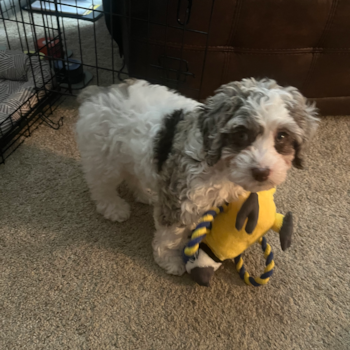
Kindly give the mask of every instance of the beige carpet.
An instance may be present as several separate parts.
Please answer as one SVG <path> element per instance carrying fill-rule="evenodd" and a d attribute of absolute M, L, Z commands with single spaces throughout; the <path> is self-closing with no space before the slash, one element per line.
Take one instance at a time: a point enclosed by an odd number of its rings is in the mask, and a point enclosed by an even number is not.
<path fill-rule="evenodd" d="M 350 350 L 350 117 L 324 118 L 318 135 L 310 151 L 307 171 L 292 171 L 287 183 L 278 190 L 276 201 L 281 212 L 292 210 L 296 218 L 296 229 L 292 248 L 284 254 L 280 249 L 277 236 L 270 232 L 267 237 L 275 252 L 276 270 L 269 285 L 259 288 L 247 287 L 240 281 L 232 263 L 227 263 L 217 273 L 210 288 L 195 286 L 187 276 L 177 277 L 168 276 L 153 262 L 151 250 L 153 227 L 150 207 L 134 203 L 132 219 L 122 224 L 108 222 L 96 213 L 80 171 L 79 158 L 73 136 L 73 127 L 77 114 L 75 101 L 71 97 L 63 103 L 56 114 L 65 117 L 65 125 L 57 132 L 43 125 L 0 168 L 0 349 L 167 349 L 287 349 L 313 349 Z M 251 271 L 260 271 L 263 263 L 260 250 L 255 248 L 246 253 L 245 261 Z"/>

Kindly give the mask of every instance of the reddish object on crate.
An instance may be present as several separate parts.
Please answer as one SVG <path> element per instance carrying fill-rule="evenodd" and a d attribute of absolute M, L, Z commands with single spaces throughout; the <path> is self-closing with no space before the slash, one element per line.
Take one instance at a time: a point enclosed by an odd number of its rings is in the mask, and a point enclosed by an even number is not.
<path fill-rule="evenodd" d="M 64 54 L 62 46 L 59 40 L 58 39 L 48 38 L 43 37 L 43 38 L 38 39 L 36 43 L 37 49 L 45 55 L 48 56 L 56 58 L 60 58 L 64 57 Z"/>

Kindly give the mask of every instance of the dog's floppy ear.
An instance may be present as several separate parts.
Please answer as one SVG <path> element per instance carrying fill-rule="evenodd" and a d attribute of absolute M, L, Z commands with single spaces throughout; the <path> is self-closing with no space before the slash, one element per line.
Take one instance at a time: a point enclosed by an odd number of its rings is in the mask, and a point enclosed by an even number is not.
<path fill-rule="evenodd" d="M 220 160 L 225 138 L 222 131 L 227 122 L 233 117 L 236 110 L 242 105 L 242 101 L 240 83 L 230 83 L 232 84 L 223 85 L 217 90 L 215 95 L 207 99 L 202 109 L 199 121 L 200 127 L 203 137 L 203 142 L 206 162 L 209 166 L 213 166 Z"/>
<path fill-rule="evenodd" d="M 285 90 L 290 93 L 292 97 L 292 99 L 286 103 L 290 114 L 298 125 L 302 131 L 301 136 L 299 140 L 295 141 L 294 145 L 295 153 L 293 164 L 296 168 L 303 169 L 303 163 L 304 153 L 310 140 L 316 132 L 319 122 L 318 111 L 314 103 L 310 103 L 295 87 L 289 87 Z"/>

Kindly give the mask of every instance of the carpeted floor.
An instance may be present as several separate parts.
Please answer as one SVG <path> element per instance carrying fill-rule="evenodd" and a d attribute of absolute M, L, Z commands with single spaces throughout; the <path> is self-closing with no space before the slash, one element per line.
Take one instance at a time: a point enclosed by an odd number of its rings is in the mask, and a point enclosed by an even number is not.
<path fill-rule="evenodd" d="M 325 117 L 307 159 L 308 170 L 292 171 L 288 180 L 277 192 L 276 201 L 280 212 L 293 211 L 296 219 L 295 235 L 292 248 L 284 253 L 280 250 L 277 234 L 269 233 L 267 237 L 275 253 L 276 270 L 269 285 L 259 288 L 246 287 L 239 279 L 232 263 L 227 263 L 217 272 L 210 288 L 195 286 L 187 276 L 179 277 L 168 276 L 153 262 L 151 248 L 153 225 L 150 207 L 132 203 L 133 217 L 124 224 L 108 222 L 96 213 L 80 171 L 79 158 L 73 135 L 73 127 L 77 117 L 77 104 L 73 98 L 67 98 L 56 112 L 56 117 L 64 117 L 65 125 L 57 132 L 43 125 L 0 168 L 0 349 L 93 349 L 158 349 L 214 349 L 221 350 L 310 349 L 345 350 L 350 348 L 350 117 Z M 252 273 L 261 271 L 263 261 L 259 247 L 254 247 L 245 254 L 245 261 Z M 130 195 L 123 189 L 123 194 L 130 199 Z"/>

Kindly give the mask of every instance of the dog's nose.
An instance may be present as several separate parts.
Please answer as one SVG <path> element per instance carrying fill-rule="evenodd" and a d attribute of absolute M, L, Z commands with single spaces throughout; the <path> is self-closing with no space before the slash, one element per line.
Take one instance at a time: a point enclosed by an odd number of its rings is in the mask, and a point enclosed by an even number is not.
<path fill-rule="evenodd" d="M 253 178 L 257 181 L 262 182 L 267 180 L 270 174 L 270 169 L 266 168 L 259 168 L 255 167 L 257 168 L 252 168 L 252 174 Z"/>

